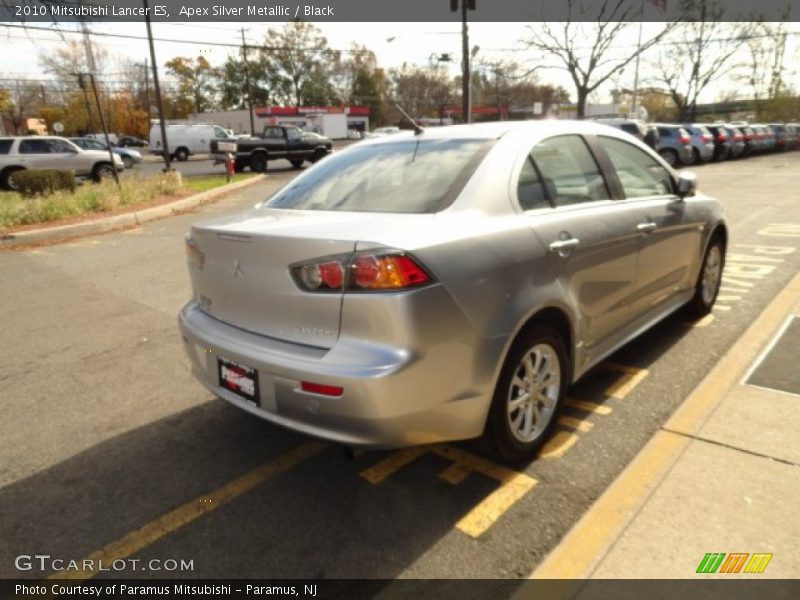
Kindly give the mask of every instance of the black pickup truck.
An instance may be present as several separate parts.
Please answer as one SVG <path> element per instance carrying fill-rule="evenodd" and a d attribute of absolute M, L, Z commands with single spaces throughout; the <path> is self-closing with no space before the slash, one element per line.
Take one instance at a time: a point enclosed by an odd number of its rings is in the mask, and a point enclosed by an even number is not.
<path fill-rule="evenodd" d="M 254 172 L 265 172 L 269 160 L 286 159 L 296 168 L 300 168 L 305 161 L 316 162 L 332 151 L 332 144 L 331 140 L 313 133 L 305 132 L 295 127 L 274 126 L 266 125 L 260 137 L 242 137 L 234 139 L 215 139 L 210 142 L 210 150 L 212 155 L 217 163 L 224 161 L 226 155 L 218 149 L 218 142 L 235 142 L 237 149 L 235 159 L 235 171 L 239 172 L 248 167 Z"/>

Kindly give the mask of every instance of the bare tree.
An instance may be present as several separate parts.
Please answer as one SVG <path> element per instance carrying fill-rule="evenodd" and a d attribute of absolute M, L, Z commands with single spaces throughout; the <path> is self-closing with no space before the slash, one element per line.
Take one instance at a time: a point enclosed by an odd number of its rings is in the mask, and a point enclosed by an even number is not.
<path fill-rule="evenodd" d="M 731 60 L 744 40 L 752 33 L 754 23 L 720 21 L 724 12 L 721 0 L 679 0 L 679 6 L 683 22 L 675 30 L 653 64 L 657 73 L 655 80 L 668 90 L 682 120 L 695 121 L 699 95 L 714 81 L 729 73 L 734 66 Z"/>
<path fill-rule="evenodd" d="M 633 27 L 639 27 L 632 22 L 641 18 L 641 3 L 634 0 L 618 0 L 590 1 L 585 5 L 579 0 L 567 0 L 569 20 L 561 23 L 542 22 L 530 27 L 531 37 L 525 41 L 528 48 L 539 53 L 535 60 L 541 60 L 541 56 L 555 59 L 561 68 L 568 72 L 574 84 L 577 98 L 577 117 L 585 117 L 585 107 L 589 95 L 631 63 L 639 55 L 658 43 L 675 26 L 673 22 L 665 23 L 662 29 L 636 47 L 619 47 L 619 40 Z"/>

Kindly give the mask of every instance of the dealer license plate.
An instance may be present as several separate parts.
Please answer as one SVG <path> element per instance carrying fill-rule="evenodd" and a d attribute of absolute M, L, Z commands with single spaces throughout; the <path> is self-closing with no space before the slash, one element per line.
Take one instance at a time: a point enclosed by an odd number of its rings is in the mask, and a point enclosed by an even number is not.
<path fill-rule="evenodd" d="M 229 391 L 257 405 L 259 404 L 258 372 L 253 368 L 222 358 L 218 358 L 218 370 L 220 386 Z"/>

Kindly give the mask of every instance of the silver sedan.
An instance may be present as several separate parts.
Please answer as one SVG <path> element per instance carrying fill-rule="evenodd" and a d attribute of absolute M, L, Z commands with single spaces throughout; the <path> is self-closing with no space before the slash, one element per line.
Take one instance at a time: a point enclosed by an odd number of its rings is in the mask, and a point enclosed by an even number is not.
<path fill-rule="evenodd" d="M 311 167 L 268 200 L 243 214 L 193 226 L 185 241 L 194 295 L 178 316 L 183 339 L 195 376 L 213 393 L 251 414 L 294 430 L 352 446 L 385 448 L 485 436 L 498 456 L 509 460 L 534 456 L 554 426 L 568 386 L 611 353 L 679 307 L 698 317 L 710 312 L 719 288 L 728 234 L 719 201 L 696 193 L 694 175 L 677 173 L 645 145 L 612 127 L 586 122 L 544 121 L 494 123 L 436 128 L 381 137 L 355 145 Z"/>

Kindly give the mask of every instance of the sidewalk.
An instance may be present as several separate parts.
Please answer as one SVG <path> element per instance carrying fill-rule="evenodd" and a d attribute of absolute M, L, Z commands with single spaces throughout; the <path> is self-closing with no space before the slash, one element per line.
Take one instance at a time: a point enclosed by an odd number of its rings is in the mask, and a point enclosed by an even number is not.
<path fill-rule="evenodd" d="M 779 294 L 579 522 L 531 575 L 531 579 L 687 579 L 800 578 L 800 274 Z M 771 553 L 762 574 L 745 573 L 755 553 Z M 705 568 L 716 572 L 696 573 L 707 553 L 725 553 L 725 557 L 708 557 Z M 524 584 L 516 597 L 527 597 Z M 731 553 L 746 553 L 748 557 L 730 557 Z"/>

